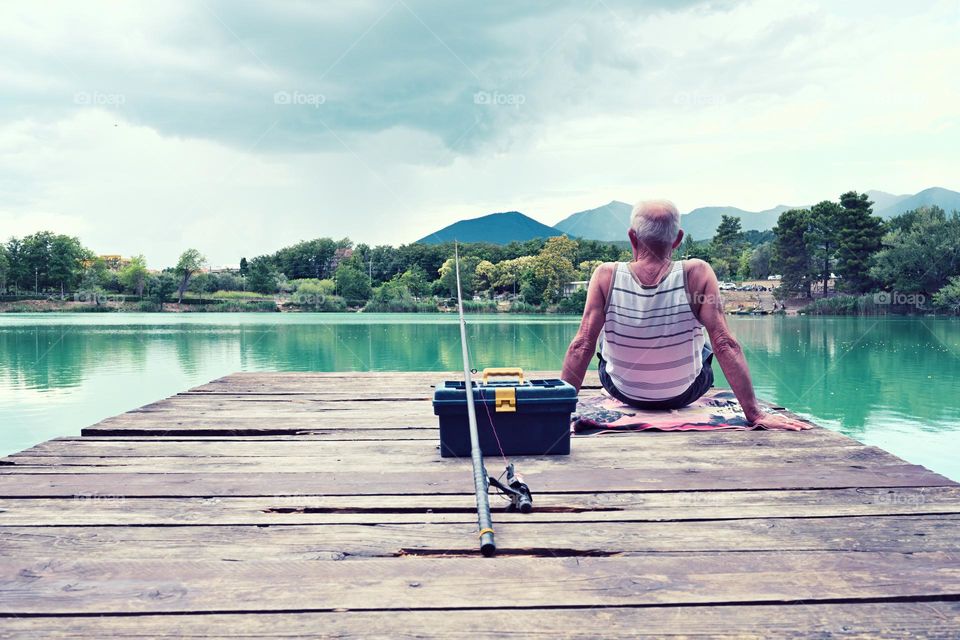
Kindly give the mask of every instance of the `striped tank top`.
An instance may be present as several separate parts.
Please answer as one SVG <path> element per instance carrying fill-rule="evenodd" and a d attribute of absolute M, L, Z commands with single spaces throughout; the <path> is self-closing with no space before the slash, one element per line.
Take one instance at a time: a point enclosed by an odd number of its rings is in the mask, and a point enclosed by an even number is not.
<path fill-rule="evenodd" d="M 616 388 L 629 398 L 640 400 L 666 400 L 681 394 L 694 382 L 702 368 L 702 351 L 705 342 L 704 328 L 693 313 L 685 287 L 685 279 L 682 261 L 674 261 L 670 271 L 658 285 L 646 286 L 641 284 L 627 263 L 617 263 L 606 305 L 604 326 L 601 338 L 600 352 L 606 363 L 606 370 Z"/>

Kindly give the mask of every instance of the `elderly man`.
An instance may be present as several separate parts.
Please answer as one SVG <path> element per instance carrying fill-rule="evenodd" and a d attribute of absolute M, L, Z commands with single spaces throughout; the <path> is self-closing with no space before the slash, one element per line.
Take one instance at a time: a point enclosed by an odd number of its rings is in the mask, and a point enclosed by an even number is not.
<path fill-rule="evenodd" d="M 671 254 L 683 239 L 678 209 L 669 201 L 645 201 L 635 206 L 628 235 L 633 251 L 632 263 L 604 263 L 596 269 L 589 285 L 582 323 L 565 356 L 562 378 L 579 390 L 600 336 L 599 367 L 600 382 L 611 396 L 638 408 L 667 410 L 683 407 L 701 397 L 713 383 L 712 359 L 715 355 L 750 424 L 771 429 L 802 430 L 810 425 L 782 415 L 764 413 L 757 402 L 743 351 L 726 324 L 717 278 L 709 264 L 701 260 L 671 261 Z M 711 341 L 705 342 L 704 328 Z"/>

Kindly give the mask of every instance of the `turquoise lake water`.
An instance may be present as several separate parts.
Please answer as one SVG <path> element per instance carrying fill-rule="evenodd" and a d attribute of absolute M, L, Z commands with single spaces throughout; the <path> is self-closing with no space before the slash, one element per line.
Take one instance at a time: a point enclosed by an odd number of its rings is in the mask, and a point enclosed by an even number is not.
<path fill-rule="evenodd" d="M 8 454 L 53 437 L 77 434 L 85 426 L 235 371 L 344 371 L 457 370 L 461 368 L 457 322 L 453 315 L 381 314 L 9 314 L 0 316 L 0 454 Z M 759 396 L 785 406 L 826 426 L 960 481 L 960 320 L 941 318 L 880 318 L 730 317 L 731 327 L 744 346 Z M 578 326 L 578 317 L 493 315 L 468 317 L 472 363 L 476 367 L 517 365 L 529 369 L 559 369 L 567 346 Z M 726 385 L 718 366 L 717 385 Z"/>

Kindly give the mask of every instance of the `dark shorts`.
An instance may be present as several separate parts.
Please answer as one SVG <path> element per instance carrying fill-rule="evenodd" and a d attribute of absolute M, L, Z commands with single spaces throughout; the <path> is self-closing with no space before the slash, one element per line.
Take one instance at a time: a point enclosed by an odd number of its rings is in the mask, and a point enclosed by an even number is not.
<path fill-rule="evenodd" d="M 699 375 L 687 389 L 676 397 L 664 400 L 648 401 L 629 398 L 619 391 L 614 385 L 609 375 L 606 371 L 606 363 L 598 352 L 599 363 L 598 368 L 600 381 L 605 390 L 613 397 L 627 404 L 641 409 L 662 410 L 678 409 L 688 405 L 701 397 L 713 386 L 714 378 L 712 368 L 713 351 L 707 343 L 702 349 L 702 369 Z"/>

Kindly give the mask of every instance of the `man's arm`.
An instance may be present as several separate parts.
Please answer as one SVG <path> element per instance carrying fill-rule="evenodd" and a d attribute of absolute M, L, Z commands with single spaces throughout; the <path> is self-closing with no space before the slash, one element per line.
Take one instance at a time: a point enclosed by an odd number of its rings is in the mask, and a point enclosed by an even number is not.
<path fill-rule="evenodd" d="M 582 320 L 578 331 L 568 348 L 563 365 L 561 377 L 579 391 L 586 371 L 595 352 L 597 339 L 604 323 L 605 318 L 606 296 L 613 273 L 613 263 L 606 263 L 597 267 L 590 281 Z"/>
<path fill-rule="evenodd" d="M 767 414 L 762 411 L 756 399 L 748 367 L 741 347 L 727 326 L 717 279 L 713 269 L 705 262 L 696 259 L 691 265 L 687 275 L 691 294 L 695 296 L 693 307 L 701 323 L 707 330 L 714 353 L 726 378 L 737 398 L 749 423 L 755 426 L 762 426 L 768 429 L 801 430 L 810 428 L 809 424 L 777 414 Z"/>

